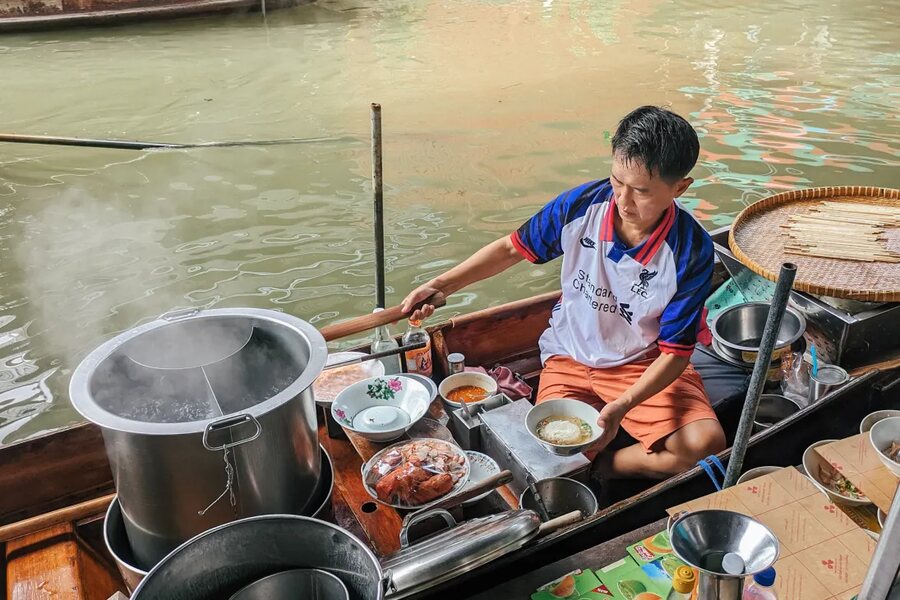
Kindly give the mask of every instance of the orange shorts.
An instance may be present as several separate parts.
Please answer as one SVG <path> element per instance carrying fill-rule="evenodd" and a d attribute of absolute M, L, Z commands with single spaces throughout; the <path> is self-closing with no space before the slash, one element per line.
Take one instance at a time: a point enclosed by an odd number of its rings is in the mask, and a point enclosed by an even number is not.
<path fill-rule="evenodd" d="M 689 423 L 700 420 L 717 418 L 706 396 L 701 377 L 689 364 L 679 378 L 663 390 L 628 411 L 622 421 L 621 426 L 640 443 L 647 453 L 654 452 L 665 438 Z M 633 385 L 655 359 L 646 359 L 611 368 L 590 368 L 566 356 L 553 356 L 547 361 L 541 374 L 536 402 L 561 398 L 573 398 L 589 403 L 599 410 L 608 402 L 614 401 Z"/>

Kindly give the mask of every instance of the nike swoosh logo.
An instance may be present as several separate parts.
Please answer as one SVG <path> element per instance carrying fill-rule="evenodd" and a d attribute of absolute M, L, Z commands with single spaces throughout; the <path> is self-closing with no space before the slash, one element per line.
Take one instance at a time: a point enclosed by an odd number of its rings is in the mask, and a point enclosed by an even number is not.
<path fill-rule="evenodd" d="M 580 240 L 581 245 L 586 248 L 595 249 L 596 249 L 596 243 L 592 240 L 589 238 L 585 237 Z"/>

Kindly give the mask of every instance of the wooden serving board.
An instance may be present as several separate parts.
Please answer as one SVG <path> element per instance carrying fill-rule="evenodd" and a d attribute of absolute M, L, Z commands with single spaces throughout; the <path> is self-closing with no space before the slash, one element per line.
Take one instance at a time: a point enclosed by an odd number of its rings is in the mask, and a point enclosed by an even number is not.
<path fill-rule="evenodd" d="M 382 556 L 399 550 L 399 536 L 403 518 L 409 511 L 398 510 L 375 501 L 368 493 L 363 485 L 361 471 L 362 465 L 383 448 L 395 444 L 398 440 L 382 443 L 372 442 L 346 429 L 347 441 L 329 438 L 324 427 L 320 427 L 320 440 L 335 463 L 335 486 L 349 509 L 365 533 L 376 553 Z M 439 397 L 432 402 L 425 417 L 405 435 L 404 439 L 435 438 L 455 442 L 450 431 L 446 426 L 449 418 Z M 506 507 L 513 509 L 518 508 L 518 497 L 508 486 L 501 486 L 497 491 Z"/>

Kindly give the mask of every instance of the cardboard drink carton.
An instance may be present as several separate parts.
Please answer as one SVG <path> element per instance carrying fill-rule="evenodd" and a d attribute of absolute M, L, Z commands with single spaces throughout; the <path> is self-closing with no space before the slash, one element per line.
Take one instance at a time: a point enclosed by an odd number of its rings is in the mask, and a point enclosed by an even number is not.
<path fill-rule="evenodd" d="M 627 547 L 627 552 L 634 560 L 639 565 L 647 564 L 661 557 L 671 554 L 672 550 L 667 532 L 664 530 L 646 538 L 637 543 Z"/>
<path fill-rule="evenodd" d="M 643 566 L 637 564 L 631 556 L 628 556 L 597 571 L 597 575 L 602 583 L 608 588 L 615 600 L 665 600 L 671 588 L 671 582 L 665 575 L 665 569 L 660 563 L 649 563 Z M 643 568 L 649 566 L 649 573 Z"/>
<path fill-rule="evenodd" d="M 578 569 L 540 587 L 531 596 L 531 600 L 610 600 L 615 596 L 603 585 L 595 574 L 589 569 Z"/>

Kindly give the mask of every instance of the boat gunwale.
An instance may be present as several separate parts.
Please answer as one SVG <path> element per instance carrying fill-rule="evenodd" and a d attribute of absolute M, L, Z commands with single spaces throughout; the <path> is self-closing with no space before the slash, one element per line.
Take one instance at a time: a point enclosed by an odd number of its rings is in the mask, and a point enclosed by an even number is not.
<path fill-rule="evenodd" d="M 258 10 L 261 5 L 261 0 L 178 0 L 174 3 L 163 5 L 136 6 L 117 9 L 109 9 L 61 12 L 48 14 L 35 14 L 24 16 L 8 16 L 0 15 L 0 33 L 10 33 L 95 25 L 128 23 L 144 19 L 153 20 L 245 11 Z M 306 4 L 315 0 L 270 0 L 272 9 Z"/>

